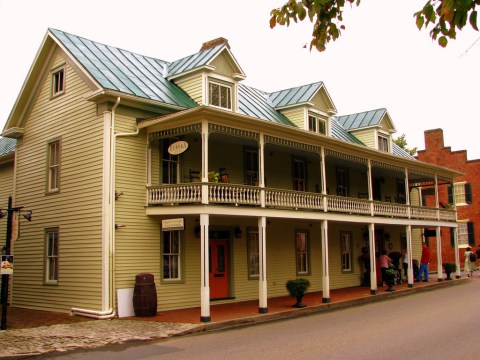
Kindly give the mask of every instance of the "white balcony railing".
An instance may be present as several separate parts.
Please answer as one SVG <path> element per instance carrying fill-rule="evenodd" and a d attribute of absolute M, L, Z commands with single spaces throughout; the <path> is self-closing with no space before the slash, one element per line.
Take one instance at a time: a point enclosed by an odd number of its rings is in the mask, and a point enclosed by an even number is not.
<path fill-rule="evenodd" d="M 354 198 L 278 189 L 262 188 L 252 186 L 220 183 L 188 183 L 184 184 L 153 186 L 147 187 L 148 205 L 198 204 L 202 203 L 202 187 L 207 186 L 208 203 L 216 204 L 217 203 L 224 204 L 262 206 L 262 192 L 264 192 L 264 206 L 272 208 L 306 209 L 317 211 L 326 211 L 371 216 L 373 202 L 373 216 L 383 216 L 399 218 L 407 218 L 427 220 L 456 221 L 456 211 L 448 209 L 440 209 L 406 205 L 388 202 L 372 201 Z M 324 201 L 326 197 L 326 209 L 324 209 Z"/>
<path fill-rule="evenodd" d="M 302 209 L 323 210 L 323 195 L 317 193 L 313 193 L 294 191 L 271 189 L 265 189 L 265 205 L 268 207 L 277 207 L 298 209 Z"/>

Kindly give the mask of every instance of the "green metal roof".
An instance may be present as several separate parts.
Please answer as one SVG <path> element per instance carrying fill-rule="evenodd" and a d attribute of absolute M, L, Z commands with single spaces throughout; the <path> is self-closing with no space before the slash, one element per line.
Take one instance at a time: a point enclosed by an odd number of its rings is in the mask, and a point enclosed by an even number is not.
<path fill-rule="evenodd" d="M 379 125 L 384 116 L 388 111 L 384 108 L 368 111 L 353 114 L 340 116 L 336 117 L 339 124 L 347 130 L 352 130 L 372 126 Z"/>
<path fill-rule="evenodd" d="M 338 122 L 335 117 L 332 117 L 331 122 L 331 134 L 334 138 L 345 141 L 357 144 L 364 145 L 364 143 L 362 142 L 353 135 L 346 131 Z"/>
<path fill-rule="evenodd" d="M 317 82 L 312 84 L 311 84 L 283 90 L 271 93 L 270 96 L 270 100 L 275 108 L 280 108 L 290 106 L 307 102 L 311 100 L 311 99 L 320 88 L 323 84 L 323 82 Z"/>
<path fill-rule="evenodd" d="M 172 76 L 181 73 L 206 65 L 218 54 L 225 48 L 228 47 L 224 44 L 216 46 L 197 53 L 172 62 L 167 65 L 168 72 L 168 76 Z"/>
<path fill-rule="evenodd" d="M 6 155 L 15 151 L 16 145 L 16 139 L 3 137 L 0 137 L 0 156 L 2 156 Z"/>
<path fill-rule="evenodd" d="M 71 54 L 100 85 L 104 88 L 148 99 L 156 100 L 168 104 L 187 108 L 198 106 L 185 92 L 164 77 L 164 73 L 167 62 L 157 59 L 137 54 L 121 49 L 96 42 L 54 29 L 49 29 L 51 33 Z"/>
<path fill-rule="evenodd" d="M 280 112 L 274 109 L 269 99 L 268 93 L 249 87 L 243 84 L 238 84 L 239 110 L 243 114 L 261 119 L 297 127 L 289 119 Z"/>

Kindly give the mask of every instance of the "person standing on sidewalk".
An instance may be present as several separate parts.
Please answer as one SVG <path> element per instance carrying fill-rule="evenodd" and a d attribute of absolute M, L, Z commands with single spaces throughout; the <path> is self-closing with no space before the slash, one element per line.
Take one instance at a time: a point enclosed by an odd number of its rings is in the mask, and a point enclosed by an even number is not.
<path fill-rule="evenodd" d="M 475 261 L 471 261 L 470 255 L 472 252 L 470 247 L 467 247 L 465 253 L 464 252 L 465 259 L 465 263 L 464 270 L 467 274 L 467 277 L 472 277 L 473 275 L 473 271 L 475 267 Z"/>
<path fill-rule="evenodd" d="M 428 282 L 429 269 L 428 268 L 430 256 L 430 251 L 428 247 L 425 242 L 423 242 L 420 269 L 416 281 L 421 281 L 422 277 L 423 274 L 425 276 L 424 277 L 423 281 Z"/>

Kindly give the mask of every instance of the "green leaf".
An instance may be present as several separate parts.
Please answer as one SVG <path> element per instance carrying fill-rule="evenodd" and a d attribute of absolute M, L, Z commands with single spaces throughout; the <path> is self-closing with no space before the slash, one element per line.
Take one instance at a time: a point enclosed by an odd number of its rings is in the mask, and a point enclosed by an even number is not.
<path fill-rule="evenodd" d="M 446 47 L 448 43 L 448 39 L 444 36 L 442 36 L 438 39 L 438 43 L 440 46 L 445 48 Z"/>
<path fill-rule="evenodd" d="M 418 13 L 415 15 L 417 15 L 416 22 L 416 26 L 420 31 L 424 24 L 424 19 L 422 15 L 420 14 L 422 13 Z"/>
<path fill-rule="evenodd" d="M 479 31 L 478 27 L 477 26 L 477 11 L 472 11 L 471 15 L 470 13 L 469 21 L 472 27 L 477 31 Z"/>

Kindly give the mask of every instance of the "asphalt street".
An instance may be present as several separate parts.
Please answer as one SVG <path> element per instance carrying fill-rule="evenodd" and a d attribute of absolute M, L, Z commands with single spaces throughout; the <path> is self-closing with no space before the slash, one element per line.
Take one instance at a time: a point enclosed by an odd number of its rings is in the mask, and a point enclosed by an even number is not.
<path fill-rule="evenodd" d="M 480 276 L 474 278 L 459 285 L 410 295 L 314 315 L 235 329 L 167 339 L 146 344 L 136 344 L 106 347 L 101 349 L 40 357 L 43 358 L 68 359 L 143 359 L 176 359 L 233 359 L 265 360 L 274 359 L 402 359 L 476 359 L 480 351 L 480 344 L 477 333 L 477 327 L 480 320 L 480 313 L 478 300 L 480 295 Z"/>

